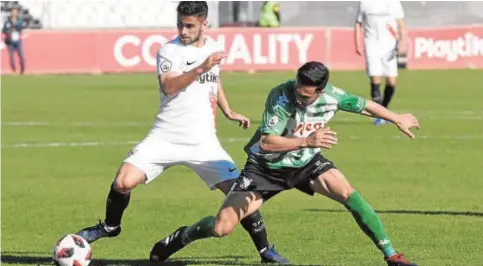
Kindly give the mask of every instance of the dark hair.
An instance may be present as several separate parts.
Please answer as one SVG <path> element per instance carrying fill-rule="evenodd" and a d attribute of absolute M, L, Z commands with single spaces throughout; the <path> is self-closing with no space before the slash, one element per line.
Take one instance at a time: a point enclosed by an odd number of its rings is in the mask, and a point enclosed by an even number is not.
<path fill-rule="evenodd" d="M 180 15 L 187 16 L 191 16 L 202 17 L 206 18 L 208 14 L 208 6 L 206 2 L 207 1 L 181 1 L 178 5 L 177 9 L 177 13 Z"/>
<path fill-rule="evenodd" d="M 299 68 L 297 72 L 297 81 L 300 85 L 309 86 L 316 86 L 317 88 L 316 90 L 319 92 L 323 90 L 327 84 L 329 79 L 329 70 L 323 63 L 315 61 L 311 61 L 306 63 Z"/>

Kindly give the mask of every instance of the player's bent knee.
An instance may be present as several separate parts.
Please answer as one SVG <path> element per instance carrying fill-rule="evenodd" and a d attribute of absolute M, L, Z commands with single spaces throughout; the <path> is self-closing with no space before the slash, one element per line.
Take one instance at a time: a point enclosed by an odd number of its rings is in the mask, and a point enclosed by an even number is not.
<path fill-rule="evenodd" d="M 335 169 L 331 169 L 317 178 L 315 187 L 318 191 L 322 190 L 322 194 L 327 195 L 336 200 L 342 203 L 346 201 L 349 197 L 355 190 L 345 177 L 339 170 Z"/>
<path fill-rule="evenodd" d="M 386 83 L 391 86 L 394 87 L 396 86 L 397 81 L 395 77 L 390 77 L 386 78 Z"/>
<path fill-rule="evenodd" d="M 138 185 L 143 183 L 146 178 L 144 172 L 131 164 L 125 163 L 120 168 L 113 185 L 116 190 L 122 193 L 127 193 L 133 189 Z"/>
<path fill-rule="evenodd" d="M 232 233 L 236 226 L 239 222 L 239 219 L 235 212 L 230 208 L 223 208 L 217 215 L 215 220 L 214 229 L 213 227 L 214 232 L 217 237 L 223 237 Z"/>
<path fill-rule="evenodd" d="M 371 76 L 370 81 L 371 79 L 371 83 L 376 84 L 380 84 L 381 82 L 381 78 L 378 76 Z"/>
<path fill-rule="evenodd" d="M 222 220 L 216 219 L 215 222 L 213 229 L 213 231 L 217 238 L 218 237 L 223 237 L 231 234 L 233 231 L 236 225 L 236 223 L 231 222 L 233 221 L 226 220 Z"/>

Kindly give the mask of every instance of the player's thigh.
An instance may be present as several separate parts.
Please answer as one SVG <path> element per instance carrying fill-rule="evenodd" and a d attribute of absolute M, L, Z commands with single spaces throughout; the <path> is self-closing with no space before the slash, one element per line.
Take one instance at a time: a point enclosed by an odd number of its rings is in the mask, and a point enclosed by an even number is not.
<path fill-rule="evenodd" d="M 216 140 L 207 143 L 197 148 L 192 159 L 184 162 L 187 166 L 193 169 L 205 182 L 210 189 L 214 189 L 219 188 L 223 190 L 225 194 L 226 194 L 236 178 L 239 176 L 239 171 L 230 155 L 221 147 L 220 143 Z"/>
<path fill-rule="evenodd" d="M 144 177 L 143 183 L 149 183 L 164 171 L 177 162 L 178 151 L 175 145 L 165 141 L 156 136 L 149 136 L 142 141 L 142 142 L 135 146 L 125 159 L 123 165 L 130 165 L 130 169 L 135 168 L 140 172 L 144 173 Z"/>
<path fill-rule="evenodd" d="M 349 182 L 343 174 L 336 168 L 333 168 L 321 174 L 316 178 L 312 180 L 311 185 L 313 190 L 318 193 L 328 197 L 342 203 L 346 202 L 346 201 L 350 195 L 354 190 Z"/>
<path fill-rule="evenodd" d="M 383 74 L 383 69 L 382 58 L 383 57 L 378 54 L 367 54 L 366 57 L 366 72 L 369 77 L 381 77 Z"/>
<path fill-rule="evenodd" d="M 394 57 L 390 57 L 385 60 L 384 59 L 382 64 L 383 68 L 383 76 L 385 76 L 388 83 L 395 86 L 395 82 L 398 75 L 398 71 L 397 56 L 392 56 Z"/>
<path fill-rule="evenodd" d="M 217 216 L 220 220 L 225 218 L 230 219 L 236 216 L 236 221 L 240 221 L 247 216 L 251 215 L 259 209 L 262 205 L 264 201 L 261 193 L 257 191 L 230 191 L 226 197 L 219 211 Z M 230 214 L 227 217 L 226 214 Z"/>

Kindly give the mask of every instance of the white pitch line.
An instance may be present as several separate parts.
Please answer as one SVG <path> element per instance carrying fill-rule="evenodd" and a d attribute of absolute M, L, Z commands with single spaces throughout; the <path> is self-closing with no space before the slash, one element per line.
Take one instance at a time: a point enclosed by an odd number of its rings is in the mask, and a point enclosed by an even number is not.
<path fill-rule="evenodd" d="M 59 142 L 37 143 L 21 143 L 5 145 L 2 145 L 2 148 L 24 148 L 47 147 L 72 147 L 93 146 L 112 146 L 129 145 L 129 144 L 133 145 L 138 143 L 140 141 L 131 141 L 111 142 L 93 141 L 90 141 L 86 142 Z"/>
<path fill-rule="evenodd" d="M 111 146 L 134 145 L 141 141 L 113 141 L 109 142 L 99 141 L 87 141 L 85 142 L 57 142 L 35 143 L 22 143 L 10 144 L 2 145 L 2 148 L 36 148 L 49 147 L 83 147 L 106 146 Z M 483 135 L 466 135 L 444 136 L 429 136 L 417 136 L 415 140 L 476 140 L 483 139 Z M 340 140 L 348 139 L 351 140 L 395 140 L 408 139 L 408 137 L 401 135 L 385 137 L 378 136 L 368 137 L 355 136 L 351 136 L 341 137 Z M 245 142 L 249 141 L 249 138 L 224 138 L 219 140 L 223 143 Z"/>
<path fill-rule="evenodd" d="M 1 125 L 4 126 L 60 126 L 87 127 L 106 126 L 110 127 L 111 126 L 132 126 L 136 127 L 141 126 L 149 126 L 153 123 L 129 122 L 110 123 L 98 122 L 73 122 L 61 123 L 42 121 L 13 121 L 11 122 L 2 122 Z"/>
<path fill-rule="evenodd" d="M 152 125 L 152 122 L 116 122 L 112 123 L 100 122 L 67 122 L 63 123 L 59 122 L 39 121 L 8 121 L 0 123 L 1 126 L 18 127 L 48 127 L 52 126 L 65 127 L 148 127 Z M 476 115 L 466 114 L 456 115 L 448 113 L 448 115 L 439 115 L 419 116 L 419 120 L 423 120 L 427 119 L 432 120 L 483 120 L 483 115 Z M 332 121 L 334 122 L 350 122 L 363 121 L 363 118 L 337 118 Z"/>

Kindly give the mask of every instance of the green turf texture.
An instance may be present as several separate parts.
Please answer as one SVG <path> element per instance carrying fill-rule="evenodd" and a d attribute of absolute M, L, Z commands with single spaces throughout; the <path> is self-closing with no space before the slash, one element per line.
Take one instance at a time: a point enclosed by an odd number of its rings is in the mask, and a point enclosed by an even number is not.
<path fill-rule="evenodd" d="M 51 260 L 51 248 L 57 239 L 67 233 L 73 233 L 104 218 L 105 200 L 112 180 L 120 163 L 133 146 L 124 142 L 142 140 L 154 120 L 159 103 L 156 74 L 84 75 L 2 77 L 2 136 L 1 241 L 2 263 L 9 265 L 48 265 Z M 412 112 L 419 118 L 421 127 L 415 140 L 407 139 L 392 125 L 375 127 L 370 118 L 339 112 L 328 126 L 338 132 L 339 144 L 324 154 L 338 166 L 352 183 L 380 214 L 396 249 L 422 265 L 483 265 L 483 183 L 482 170 L 483 142 L 483 72 L 479 70 L 447 70 L 443 71 L 402 71 L 391 109 Z M 262 209 L 270 240 L 282 254 L 298 265 L 385 265 L 382 255 L 359 229 L 349 213 L 341 205 L 321 196 L 309 197 L 296 191 L 287 191 L 268 202 Z M 124 217 L 121 235 L 114 239 L 103 239 L 93 244 L 93 265 L 149 265 L 146 260 L 153 243 L 184 224 L 190 224 L 207 215 L 214 215 L 223 199 L 221 192 L 209 191 L 201 179 L 187 167 L 173 167 L 149 185 L 136 188 Z M 219 114 L 217 119 L 218 133 L 224 147 L 241 168 L 246 159 L 242 147 L 259 124 L 265 99 L 269 89 L 291 77 L 294 73 L 223 73 L 222 80 L 232 109 L 252 118 L 253 126 L 248 130 L 242 130 Z M 176 265 L 254 265 L 260 260 L 246 232 L 239 226 L 230 237 L 198 241 L 173 256 Z M 369 97 L 369 82 L 363 72 L 333 72 L 331 82 L 337 86 L 364 97 Z M 21 143 L 42 145 L 53 143 L 117 142 L 110 145 L 44 147 L 16 147 Z M 14 122 L 48 122 L 42 125 L 11 124 Z"/>

